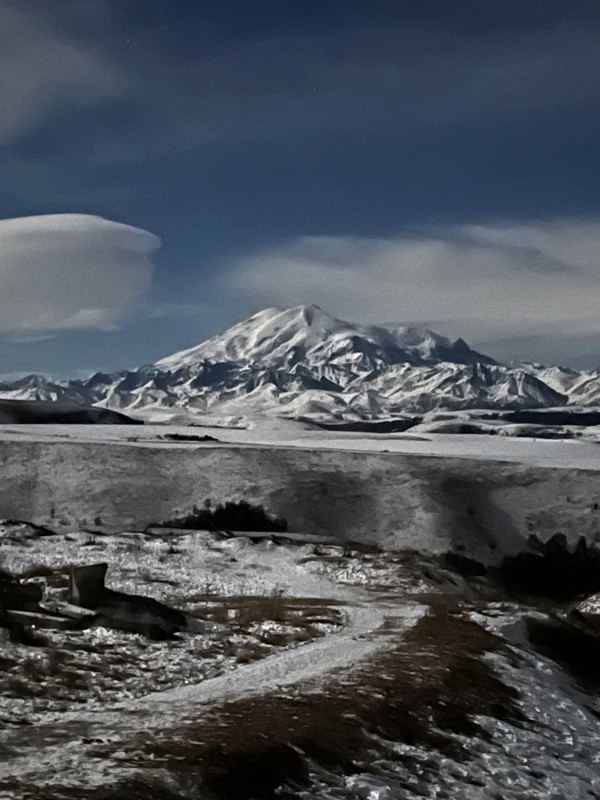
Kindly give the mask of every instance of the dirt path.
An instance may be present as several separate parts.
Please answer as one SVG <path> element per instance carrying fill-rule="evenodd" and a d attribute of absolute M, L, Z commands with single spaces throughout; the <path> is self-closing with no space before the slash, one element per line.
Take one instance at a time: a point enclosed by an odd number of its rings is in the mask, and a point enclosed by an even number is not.
<path fill-rule="evenodd" d="M 41 725 L 16 731 L 5 740 L 8 748 L 0 765 L 0 797 L 39 798 L 39 788 L 43 785 L 48 797 L 75 796 L 72 792 L 77 787 L 107 786 L 136 771 L 135 752 L 130 752 L 136 734 L 173 728 L 190 723 L 209 707 L 296 686 L 306 681 L 319 679 L 332 672 L 351 669 L 386 647 L 390 633 L 386 633 L 387 624 L 393 619 L 394 634 L 415 624 L 426 611 L 426 607 L 410 601 L 405 606 L 385 604 L 379 605 L 372 596 L 367 604 L 344 608 L 346 622 L 340 631 L 292 650 L 285 650 L 201 683 L 147 695 L 138 700 L 120 703 L 98 712 L 86 711 L 55 714 Z M 106 743 L 111 756 L 100 755 L 98 744 L 106 751 Z"/>

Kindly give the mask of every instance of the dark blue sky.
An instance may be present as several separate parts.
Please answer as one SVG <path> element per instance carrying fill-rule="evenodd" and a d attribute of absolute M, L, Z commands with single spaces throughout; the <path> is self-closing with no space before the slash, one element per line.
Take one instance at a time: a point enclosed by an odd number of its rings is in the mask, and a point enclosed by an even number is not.
<path fill-rule="evenodd" d="M 518 240 L 520 257 L 514 272 L 516 305 L 507 291 L 504 309 L 485 306 L 494 292 L 474 287 L 471 304 L 480 311 L 465 323 L 465 336 L 501 357 L 594 361 L 600 352 L 600 330 L 587 311 L 569 328 L 569 315 L 552 325 L 571 283 L 539 278 L 537 300 L 528 274 L 521 308 L 518 302 L 521 277 L 530 267 L 523 254 L 541 242 L 538 226 L 583 226 L 588 262 L 598 233 L 600 147 L 600 4 L 594 0 L 361 0 L 12 0 L 0 0 L 0 66 L 9 83 L 0 93 L 5 122 L 0 123 L 0 218 L 66 213 L 95 215 L 153 232 L 162 238 L 151 290 L 120 316 L 117 331 L 53 324 L 46 339 L 22 329 L 5 331 L 0 372 L 41 371 L 60 374 L 143 364 L 193 344 L 268 304 L 315 301 L 333 313 L 376 321 L 418 322 L 457 335 L 465 311 L 442 313 L 423 298 L 445 291 L 458 254 L 422 273 L 430 278 L 405 283 L 406 240 L 433 243 L 463 240 L 466 225 L 534 226 Z M 372 293 L 384 270 L 376 256 L 355 267 L 371 293 L 361 311 L 337 293 L 327 244 L 331 236 L 347 245 L 357 239 L 393 243 L 399 260 L 397 305 L 390 305 L 389 267 L 385 266 L 387 302 Z M 307 238 L 324 250 L 322 291 L 305 285 L 297 252 Z M 581 266 L 580 253 L 557 254 L 545 243 L 538 248 L 567 269 Z M 469 297 L 471 278 L 457 267 L 448 306 L 459 289 Z M 266 278 L 256 272 L 262 255 L 274 265 Z M 486 235 L 485 253 L 495 248 L 496 235 Z M 542 308 L 530 323 L 530 305 L 538 301 Z M 486 332 L 485 318 L 497 320 Z"/>

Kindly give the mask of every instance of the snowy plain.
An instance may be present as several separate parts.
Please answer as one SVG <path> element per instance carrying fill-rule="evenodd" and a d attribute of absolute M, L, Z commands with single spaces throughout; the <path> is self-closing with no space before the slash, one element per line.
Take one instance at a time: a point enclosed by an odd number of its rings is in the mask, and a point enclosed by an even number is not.
<path fill-rule="evenodd" d="M 444 433 L 390 433 L 380 434 L 359 432 L 319 430 L 301 421 L 256 418 L 248 428 L 224 424 L 188 425 L 154 424 L 132 427 L 121 425 L 0 425 L 0 442 L 69 442 L 119 444 L 167 449 L 180 449 L 201 446 L 193 437 L 211 436 L 223 445 L 338 450 L 372 453 L 384 452 L 445 458 L 460 458 L 516 462 L 536 466 L 600 470 L 600 442 L 594 441 L 595 429 L 589 431 L 586 439 L 551 439 L 531 437 L 491 436 L 476 434 Z M 169 435 L 188 437 L 188 441 L 175 441 L 168 439 Z"/>

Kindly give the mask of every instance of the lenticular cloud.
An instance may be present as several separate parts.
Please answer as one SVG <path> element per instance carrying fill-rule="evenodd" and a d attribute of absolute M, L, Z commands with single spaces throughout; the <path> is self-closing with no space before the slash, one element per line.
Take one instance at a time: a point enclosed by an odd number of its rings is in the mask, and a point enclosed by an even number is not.
<path fill-rule="evenodd" d="M 390 239 L 343 236 L 306 236 L 292 239 L 239 260 L 228 277 L 229 284 L 255 296 L 261 304 L 285 307 L 317 301 L 343 318 L 367 322 L 380 321 L 424 325 L 449 335 L 483 340 L 533 336 L 599 336 L 600 318 L 597 311 L 600 300 L 600 218 L 500 222 L 432 228 L 421 233 L 402 232 Z"/>
<path fill-rule="evenodd" d="M 77 329 L 112 330 L 150 287 L 153 269 L 151 255 L 160 245 L 160 238 L 146 231 L 90 215 L 59 214 L 13 219 L 0 221 L 0 332 L 26 335 Z"/>

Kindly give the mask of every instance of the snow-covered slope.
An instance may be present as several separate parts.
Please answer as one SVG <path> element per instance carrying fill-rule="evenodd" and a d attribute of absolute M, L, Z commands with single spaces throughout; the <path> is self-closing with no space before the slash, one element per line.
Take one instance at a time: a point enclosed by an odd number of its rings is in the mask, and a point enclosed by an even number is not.
<path fill-rule="evenodd" d="M 260 364 L 266 367 L 288 369 L 300 364 L 342 384 L 349 379 L 401 363 L 420 364 L 446 361 L 466 364 L 495 362 L 488 357 L 472 351 L 462 339 L 452 340 L 423 329 L 407 327 L 390 328 L 357 325 L 337 319 L 324 312 L 316 305 L 297 307 L 283 311 L 273 308 L 266 309 L 202 344 L 159 361 L 156 366 L 172 371 L 199 366 L 205 361 L 244 364 Z"/>
<path fill-rule="evenodd" d="M 562 367 L 547 367 L 535 364 L 524 364 L 523 368 L 542 382 L 556 391 L 565 395 L 570 405 L 593 406 L 600 406 L 600 370 L 587 370 L 579 371 Z"/>
<path fill-rule="evenodd" d="M 33 374 L 11 382 L 0 382 L 0 395 L 1 399 L 20 400 L 36 400 L 49 401 L 76 400 L 80 402 L 85 402 L 85 398 L 75 398 L 73 387 L 62 384 L 41 375 Z"/>
<path fill-rule="evenodd" d="M 563 405 L 564 397 L 536 378 L 521 370 L 513 370 L 497 365 L 492 366 L 483 364 L 465 365 L 445 363 L 426 367 L 412 367 L 405 365 L 394 367 L 369 383 L 369 390 L 374 390 L 385 400 L 384 405 L 393 411 L 425 412 L 438 409 L 497 408 L 525 407 L 534 408 Z"/>
<path fill-rule="evenodd" d="M 163 420 L 170 414 L 217 415 L 224 417 L 252 417 L 262 415 L 360 420 L 440 410 L 546 408 L 566 405 L 579 406 L 600 405 L 600 372 L 579 372 L 569 369 L 529 364 L 513 367 L 499 365 L 492 359 L 471 349 L 462 339 L 450 339 L 424 329 L 401 326 L 365 326 L 338 320 L 315 306 L 302 306 L 286 310 L 266 309 L 205 342 L 137 370 L 109 374 L 99 373 L 84 381 L 56 382 L 37 375 L 0 385 L 0 396 L 16 399 L 53 399 L 82 402 Z"/>

